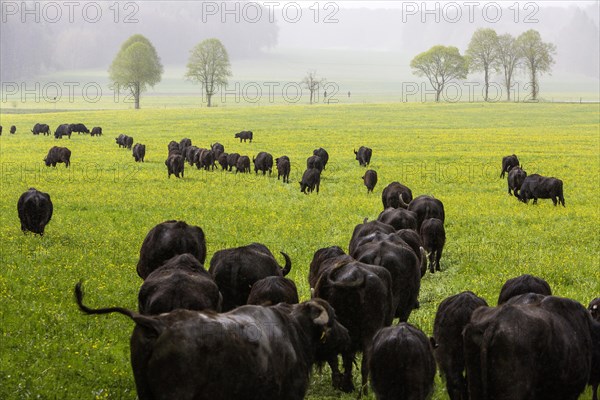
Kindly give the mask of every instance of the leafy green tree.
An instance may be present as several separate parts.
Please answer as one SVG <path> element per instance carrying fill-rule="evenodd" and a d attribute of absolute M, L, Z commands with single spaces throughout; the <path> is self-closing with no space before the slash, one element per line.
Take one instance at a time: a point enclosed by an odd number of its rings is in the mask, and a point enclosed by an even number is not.
<path fill-rule="evenodd" d="M 148 86 L 152 87 L 161 81 L 161 76 L 163 72 L 163 68 L 155 48 L 147 38 L 139 34 L 132 36 L 122 44 L 121 48 L 112 63 L 109 69 L 109 77 L 113 84 L 116 90 L 129 92 L 135 100 L 135 109 L 140 109 L 140 94 L 146 90 Z"/>
<path fill-rule="evenodd" d="M 546 72 L 550 73 L 552 65 L 555 63 L 553 56 L 556 52 L 556 48 L 555 44 L 543 42 L 538 31 L 534 30 L 528 30 L 520 35 L 517 39 L 518 47 L 523 60 L 524 65 L 528 71 L 530 76 L 531 96 L 531 100 L 536 101 L 539 93 L 538 75 Z"/>
<path fill-rule="evenodd" d="M 439 101 L 442 92 L 447 84 L 452 81 L 458 79 L 466 79 L 468 71 L 468 64 L 465 58 L 459 52 L 458 48 L 451 46 L 443 46 L 439 45 L 433 47 L 427 51 L 419 54 L 413 58 L 410 64 L 414 74 L 427 78 L 436 92 L 436 101 Z"/>
<path fill-rule="evenodd" d="M 498 37 L 494 29 L 489 28 L 480 28 L 475 31 L 465 53 L 467 57 L 470 71 L 483 71 L 484 75 L 484 83 L 485 87 L 484 96 L 484 100 L 488 102 L 489 82 L 490 71 L 495 68 L 498 60 Z"/>
<path fill-rule="evenodd" d="M 520 50 L 515 38 L 509 34 L 504 34 L 499 36 L 497 42 L 498 66 L 504 77 L 504 83 L 507 90 L 507 101 L 511 101 L 511 94 L 513 74 L 521 59 Z"/>
<path fill-rule="evenodd" d="M 212 38 L 201 42 L 193 48 L 187 66 L 186 78 L 201 84 L 207 97 L 207 106 L 210 107 L 212 97 L 217 91 L 219 87 L 227 84 L 229 78 L 232 74 L 230 68 L 230 64 L 228 54 L 222 43 L 218 39 Z"/>

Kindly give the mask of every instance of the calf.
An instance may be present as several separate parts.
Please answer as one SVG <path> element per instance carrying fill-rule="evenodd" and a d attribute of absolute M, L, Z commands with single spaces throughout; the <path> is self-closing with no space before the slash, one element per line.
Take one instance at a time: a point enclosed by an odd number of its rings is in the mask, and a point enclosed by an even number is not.
<path fill-rule="evenodd" d="M 223 296 L 222 311 L 227 311 L 247 303 L 252 285 L 259 280 L 269 276 L 277 276 L 284 277 L 290 272 L 292 264 L 288 255 L 282 252 L 281 253 L 285 259 L 285 266 L 281 267 L 267 247 L 257 242 L 246 246 L 222 250 L 215 252 L 211 260 L 209 269 Z"/>
<path fill-rule="evenodd" d="M 144 162 L 146 148 L 147 147 L 143 144 L 136 143 L 133 148 L 132 153 L 134 158 L 136 162 Z"/>
<path fill-rule="evenodd" d="M 183 221 L 168 220 L 157 225 L 150 230 L 143 241 L 140 251 L 140 256 L 137 265 L 137 273 L 142 279 L 146 279 L 150 273 L 162 265 L 168 260 L 177 255 L 187 253 L 192 254 L 203 266 L 206 256 L 206 242 L 203 230 L 197 226 L 189 225 Z"/>
<path fill-rule="evenodd" d="M 479 307 L 487 305 L 486 301 L 468 290 L 444 299 L 439 305 L 435 317 L 433 331 L 433 336 L 431 340 L 434 350 L 434 354 L 442 374 L 446 381 L 446 387 L 450 400 L 468 400 L 467 383 L 464 375 L 465 367 L 462 332 L 464 328 L 469 322 L 473 311 Z"/>
<path fill-rule="evenodd" d="M 240 132 L 235 134 L 234 138 L 239 138 L 240 140 L 240 144 L 243 140 L 245 143 L 248 139 L 251 144 L 252 142 L 253 136 L 253 132 L 251 131 L 242 131 Z"/>
<path fill-rule="evenodd" d="M 301 192 L 305 194 L 308 194 L 312 192 L 316 189 L 316 193 L 319 194 L 320 180 L 320 171 L 315 168 L 310 168 L 305 171 L 302 177 L 302 179 L 299 183 Z"/>
<path fill-rule="evenodd" d="M 292 280 L 278 276 L 269 276 L 255 282 L 252 286 L 247 300 L 247 304 L 252 305 L 256 305 L 271 306 L 282 302 L 290 304 L 295 304 L 299 303 L 299 298 L 296 285 Z"/>
<path fill-rule="evenodd" d="M 419 329 L 403 321 L 395 326 L 381 329 L 374 337 L 369 361 L 369 368 L 371 376 L 371 383 L 377 399 L 382 400 L 404 399 L 421 400 L 428 399 L 432 392 L 436 369 L 435 361 L 426 335 Z"/>
<path fill-rule="evenodd" d="M 377 172 L 373 170 L 369 169 L 365 173 L 361 179 L 363 179 L 364 184 L 367 188 L 367 193 L 371 192 L 372 193 L 374 188 L 377 183 Z"/>
<path fill-rule="evenodd" d="M 283 178 L 283 182 L 285 183 L 289 183 L 289 175 L 291 167 L 290 161 L 289 157 L 284 155 L 276 159 L 276 165 L 278 172 L 278 181 L 282 176 Z"/>
<path fill-rule="evenodd" d="M 324 170 L 328 162 L 329 157 L 328 153 L 325 149 L 321 148 L 320 148 L 313 150 L 313 155 L 314 155 L 318 156 L 321 160 L 323 165 L 323 170 Z"/>
<path fill-rule="evenodd" d="M 53 210 L 53 205 L 51 200 L 49 194 L 39 191 L 34 188 L 31 188 L 19 197 L 17 204 L 18 215 L 21 223 L 21 229 L 25 234 L 28 230 L 43 237 L 45 227 L 49 222 L 52 216 Z"/>
<path fill-rule="evenodd" d="M 445 243 L 446 239 L 444 224 L 439 218 L 428 218 L 423 221 L 420 230 L 420 234 L 423 244 L 424 249 L 429 253 L 429 269 L 431 273 L 441 270 L 440 261 Z"/>
<path fill-rule="evenodd" d="M 52 165 L 55 168 L 57 163 L 64 163 L 65 167 L 69 167 L 70 163 L 71 152 L 68 148 L 64 147 L 53 146 L 49 151 L 47 155 L 44 159 L 45 165 L 48 166 Z"/>
<path fill-rule="evenodd" d="M 507 183 L 508 185 L 508 194 L 511 195 L 511 189 L 515 197 L 519 197 L 518 193 L 524 181 L 527 176 L 527 174 L 521 167 L 517 166 L 511 169 L 508 175 Z"/>
<path fill-rule="evenodd" d="M 515 167 L 520 165 L 517 157 L 514 153 L 513 155 L 503 157 L 502 162 L 502 172 L 501 170 L 500 178 L 504 178 L 506 172 L 510 172 L 511 169 Z"/>
<path fill-rule="evenodd" d="M 315 299 L 297 305 L 279 304 L 273 307 L 245 306 L 224 314 L 183 310 L 178 310 L 155 316 L 145 316 L 120 307 L 92 309 L 83 304 L 83 295 L 80 282 L 75 288 L 76 301 L 80 310 L 87 314 L 105 314 L 115 312 L 125 315 L 136 323 L 130 342 L 132 368 L 139 400 L 164 399 L 183 399 L 206 400 L 222 399 L 253 400 L 267 399 L 278 400 L 303 400 L 308 387 L 312 365 L 346 348 L 350 340 L 346 329 L 338 322 L 331 306 L 325 300 Z"/>
<path fill-rule="evenodd" d="M 502 287 L 498 299 L 498 306 L 506 302 L 511 298 L 522 294 L 533 293 L 544 295 L 552 295 L 551 289 L 548 283 L 544 279 L 527 274 L 507 280 Z"/>
<path fill-rule="evenodd" d="M 184 170 L 185 166 L 184 159 L 180 154 L 170 154 L 165 162 L 168 170 L 168 179 L 173 174 L 178 178 L 184 178 Z"/>
<path fill-rule="evenodd" d="M 200 310 L 213 310 L 219 312 L 221 307 L 222 298 L 218 288 L 212 277 L 193 254 L 186 253 L 175 256 L 153 271 L 145 278 L 138 295 L 139 313 L 147 315 L 156 315 L 169 312 L 177 309 Z"/>
<path fill-rule="evenodd" d="M 239 157 L 236 162 L 236 175 L 238 172 L 245 173 L 250 173 L 250 160 L 248 156 L 239 156 Z"/>
<path fill-rule="evenodd" d="M 559 179 L 551 177 L 544 177 L 537 174 L 533 174 L 526 177 L 523 182 L 519 194 L 519 200 L 527 204 L 530 199 L 534 199 L 533 204 L 537 204 L 538 198 L 550 198 L 555 206 L 560 203 L 565 208 L 565 202 L 563 194 L 563 182 Z"/>
<path fill-rule="evenodd" d="M 271 154 L 266 152 L 259 152 L 257 156 L 252 160 L 254 164 L 255 173 L 256 175 L 260 169 L 265 176 L 267 171 L 269 172 L 269 176 L 272 172 L 273 162 L 273 158 Z"/>
<path fill-rule="evenodd" d="M 394 208 L 390 207 L 385 209 L 378 216 L 377 220 L 386 224 L 393 226 L 395 230 L 407 229 L 411 229 L 416 231 L 417 227 L 417 218 L 416 213 L 400 208 Z"/>
<path fill-rule="evenodd" d="M 402 200 L 403 208 L 407 208 L 406 204 L 409 204 L 413 199 L 413 197 L 411 189 L 404 185 L 398 182 L 393 182 L 384 188 L 382 195 L 382 201 L 384 210 L 391 207 L 394 208 L 398 208 L 402 206 L 400 201 Z"/>
<path fill-rule="evenodd" d="M 364 146 L 361 146 L 358 151 L 354 150 L 354 154 L 356 155 L 356 160 L 358 160 L 361 167 L 362 166 L 368 166 L 370 162 L 372 154 L 372 149 Z"/>
<path fill-rule="evenodd" d="M 91 136 L 102 136 L 102 127 L 93 127 L 90 133 Z"/>

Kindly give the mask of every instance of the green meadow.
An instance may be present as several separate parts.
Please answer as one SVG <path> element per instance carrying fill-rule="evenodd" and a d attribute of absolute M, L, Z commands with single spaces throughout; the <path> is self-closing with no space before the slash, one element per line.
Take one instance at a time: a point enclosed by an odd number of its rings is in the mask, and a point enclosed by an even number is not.
<path fill-rule="evenodd" d="M 381 191 L 390 182 L 399 181 L 411 188 L 415 196 L 426 193 L 442 200 L 445 207 L 447 240 L 440 273 L 428 274 L 422 280 L 419 309 L 413 311 L 409 321 L 431 336 L 436 308 L 445 297 L 470 289 L 494 306 L 504 280 L 526 273 L 547 279 L 554 294 L 575 299 L 585 305 L 600 294 L 600 112 L 597 104 L 400 103 L 390 104 L 303 105 L 256 107 L 185 108 L 0 114 L 4 134 L 0 138 L 1 189 L 0 208 L 0 399 L 136 399 L 136 392 L 129 359 L 129 339 L 134 323 L 122 316 L 83 316 L 73 301 L 73 285 L 82 278 L 88 306 L 121 306 L 137 309 L 137 292 L 142 282 L 135 271 L 142 239 L 154 225 L 173 218 L 200 226 L 205 232 L 208 250 L 206 268 L 214 251 L 258 242 L 266 244 L 282 264 L 281 250 L 289 254 L 293 263 L 291 275 L 305 301 L 310 295 L 307 279 L 309 264 L 316 249 L 337 244 L 346 250 L 353 229 L 366 218 L 375 219 L 382 210 Z M 270 176 L 199 170 L 186 164 L 184 179 L 168 178 L 165 163 L 168 142 L 188 137 L 199 148 L 220 141 L 227 151 L 252 156 L 263 150 L 276 156 L 289 155 L 292 165 L 289 185 L 277 180 L 276 171 Z M 524 204 L 507 194 L 506 179 L 499 179 L 502 156 L 516 153 L 527 172 L 563 179 L 566 207 L 553 207 L 551 200 L 539 200 L 538 205 Z M 21 233 L 16 204 L 20 195 L 32 186 L 51 195 L 55 211 L 43 237 Z M 302 195 L 298 184 L 307 159 L 318 146 L 327 149 L 331 158 L 322 176 L 319 194 Z M 36 122 L 49 124 L 53 132 L 58 124 L 84 122 L 88 128 L 102 125 L 104 137 L 74 134 L 70 140 L 31 135 L 30 130 Z M 328 368 L 313 374 L 307 399 L 354 399 L 356 394 L 342 395 L 332 389 Z M 363 145 L 373 148 L 372 167 L 380 178 L 373 194 L 368 194 L 361 178 L 365 170 L 355 161 L 353 150 Z M 121 132 L 146 145 L 146 163 L 135 164 L 130 150 L 118 148 L 114 140 Z M 71 167 L 46 167 L 42 160 L 53 145 L 67 146 L 72 152 Z M 252 129 L 255 139 L 251 144 L 234 140 L 234 132 Z M 438 375 L 433 399 L 448 399 L 443 381 Z M 11 124 L 18 126 L 16 135 L 7 133 Z M 582 398 L 591 399 L 589 387 Z"/>

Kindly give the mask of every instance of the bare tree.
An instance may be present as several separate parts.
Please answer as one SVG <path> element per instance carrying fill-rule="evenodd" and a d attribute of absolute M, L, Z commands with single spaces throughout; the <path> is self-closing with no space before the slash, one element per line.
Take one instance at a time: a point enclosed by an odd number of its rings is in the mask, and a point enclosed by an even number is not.
<path fill-rule="evenodd" d="M 521 57 L 516 40 L 511 34 L 504 34 L 499 36 L 497 42 L 498 64 L 504 76 L 504 81 L 507 92 L 507 101 L 511 101 L 511 96 L 512 80 L 514 72 L 520 61 Z"/>
<path fill-rule="evenodd" d="M 321 87 L 325 84 L 326 80 L 325 78 L 318 78 L 315 70 L 307 71 L 307 74 L 300 83 L 303 83 L 309 91 L 310 95 L 310 104 L 314 104 L 312 103 L 318 100 L 318 92 Z"/>

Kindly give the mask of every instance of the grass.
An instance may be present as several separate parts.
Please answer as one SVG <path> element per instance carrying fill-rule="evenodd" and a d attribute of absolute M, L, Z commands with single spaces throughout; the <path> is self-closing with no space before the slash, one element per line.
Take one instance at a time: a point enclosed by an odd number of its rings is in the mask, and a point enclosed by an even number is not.
<path fill-rule="evenodd" d="M 195 109 L 87 111 L 57 113 L 0 115 L 5 130 L 0 139 L 1 176 L 0 223 L 0 329 L 2 348 L 0 355 L 0 399 L 54 398 L 59 399 L 134 399 L 136 395 L 129 359 L 129 336 L 134 325 L 121 316 L 85 317 L 76 310 L 72 294 L 73 284 L 83 278 L 89 305 L 137 307 L 136 298 L 141 282 L 135 271 L 140 246 L 149 229 L 166 219 L 180 219 L 202 227 L 207 237 L 208 258 L 219 249 L 261 241 L 283 262 L 277 251 L 287 251 L 293 262 L 291 277 L 296 281 L 303 299 L 310 297 L 306 271 L 316 249 L 337 244 L 347 249 L 352 229 L 366 217 L 374 219 L 382 209 L 380 191 L 395 179 L 411 187 L 414 194 L 433 194 L 445 203 L 447 240 L 440 273 L 424 276 L 420 296 L 421 308 L 413 312 L 409 321 L 431 335 L 435 308 L 447 296 L 470 289 L 494 305 L 504 280 L 527 272 L 547 279 L 556 295 L 573 298 L 585 304 L 600 294 L 600 238 L 598 234 L 600 182 L 600 120 L 598 105 L 560 104 L 402 104 L 288 106 Z M 167 142 L 185 137 L 201 148 L 218 141 L 229 151 L 251 156 L 265 150 L 277 157 L 286 153 L 292 160 L 291 184 L 285 185 L 273 177 L 201 171 L 187 167 L 185 179 L 168 179 L 165 163 Z M 550 200 L 541 200 L 537 206 L 521 204 L 507 194 L 506 181 L 499 178 L 501 156 L 516 153 L 527 171 L 563 179 L 567 208 L 553 207 Z M 51 194 L 55 212 L 44 237 L 21 234 L 16 208 L 17 198 L 31 186 Z M 306 159 L 318 146 L 327 149 L 331 157 L 318 194 L 302 195 L 298 184 Z M 28 130 L 37 122 L 48 123 L 53 130 L 59 123 L 76 122 L 103 127 L 105 136 L 97 138 L 75 134 L 71 140 L 32 136 Z M 356 162 L 352 150 L 362 144 L 373 148 L 372 166 L 380 177 L 374 194 L 368 195 L 360 179 L 364 171 Z M 355 394 L 341 396 L 331 388 L 328 373 L 314 373 L 307 399 L 354 398 Z M 119 149 L 113 139 L 122 132 L 147 145 L 146 164 L 135 164 L 130 151 Z M 72 151 L 71 167 L 46 168 L 41 160 L 52 145 L 68 146 Z M 250 129 L 256 135 L 252 145 L 234 140 L 234 132 Z M 442 381 L 438 377 L 434 399 L 447 399 Z M 14 124 L 18 134 L 9 136 L 6 128 Z M 582 398 L 592 398 L 589 389 Z"/>

